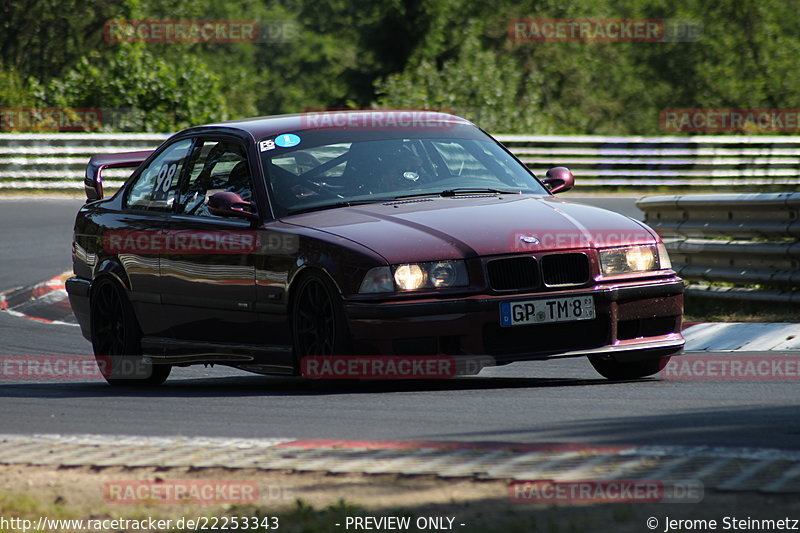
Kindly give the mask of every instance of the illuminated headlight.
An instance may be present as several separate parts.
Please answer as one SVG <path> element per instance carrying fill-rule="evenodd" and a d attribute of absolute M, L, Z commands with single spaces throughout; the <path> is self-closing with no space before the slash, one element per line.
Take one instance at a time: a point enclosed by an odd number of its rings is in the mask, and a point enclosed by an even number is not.
<path fill-rule="evenodd" d="M 613 275 L 634 272 L 639 272 L 670 268 L 669 260 L 665 250 L 661 250 L 664 245 L 641 245 L 600 250 L 600 258 L 601 268 L 604 275 Z M 661 262 L 662 255 L 665 260 L 666 265 Z"/>
<path fill-rule="evenodd" d="M 396 267 L 394 274 L 394 280 L 400 290 L 416 290 L 424 286 L 426 281 L 426 273 L 419 264 L 404 264 Z"/>
<path fill-rule="evenodd" d="M 394 269 L 394 280 L 398 289 L 402 291 L 409 291 L 423 289 L 456 287 L 469 285 L 465 263 L 460 260 L 451 260 L 397 265 Z"/>
<path fill-rule="evenodd" d="M 418 263 L 402 264 L 391 267 L 375 267 L 368 272 L 361 284 L 359 293 L 376 293 L 400 291 L 412 291 L 417 290 L 455 287 L 468 285 L 468 277 L 465 263 L 459 260 Z"/>

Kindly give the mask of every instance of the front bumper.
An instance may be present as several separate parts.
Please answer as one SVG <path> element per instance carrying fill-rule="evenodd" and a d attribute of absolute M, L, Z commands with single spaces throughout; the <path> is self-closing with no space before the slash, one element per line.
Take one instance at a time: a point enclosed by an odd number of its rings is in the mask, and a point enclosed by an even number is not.
<path fill-rule="evenodd" d="M 592 287 L 554 292 L 507 295 L 478 295 L 455 299 L 431 299 L 404 303 L 391 302 L 373 303 L 346 301 L 345 305 L 356 354 L 424 355 L 433 354 L 490 356 L 499 364 L 516 361 L 604 354 L 621 361 L 679 354 L 685 342 L 681 334 L 684 286 L 679 278 L 673 276 L 655 280 L 596 285 Z M 506 327 L 500 327 L 500 304 L 504 302 L 591 294 L 595 300 L 596 318 L 592 320 Z"/>

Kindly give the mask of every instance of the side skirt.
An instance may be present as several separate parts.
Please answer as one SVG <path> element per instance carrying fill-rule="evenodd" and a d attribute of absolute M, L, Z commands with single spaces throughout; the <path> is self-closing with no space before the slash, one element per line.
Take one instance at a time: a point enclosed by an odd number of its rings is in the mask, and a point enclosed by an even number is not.
<path fill-rule="evenodd" d="M 190 365 L 195 364 L 212 363 L 233 366 L 257 373 L 291 375 L 295 373 L 291 346 L 275 345 L 226 344 L 220 343 L 183 341 L 160 337 L 143 337 L 142 346 L 145 356 L 154 364 Z"/>

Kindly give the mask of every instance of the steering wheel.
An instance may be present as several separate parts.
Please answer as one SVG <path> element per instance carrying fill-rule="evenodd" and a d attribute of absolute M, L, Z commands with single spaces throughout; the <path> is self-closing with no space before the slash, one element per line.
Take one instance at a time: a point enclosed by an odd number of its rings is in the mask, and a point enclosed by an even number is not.
<path fill-rule="evenodd" d="M 202 194 L 196 193 L 198 197 L 194 199 L 195 203 L 193 206 L 185 210 L 183 214 L 190 215 L 195 215 L 199 208 L 204 206 L 206 201 L 206 194 Z"/>
<path fill-rule="evenodd" d="M 306 187 L 326 199 L 342 199 L 344 197 L 325 188 L 308 179 L 300 177 L 293 178 L 294 182 L 288 186 L 291 189 L 298 185 Z"/>

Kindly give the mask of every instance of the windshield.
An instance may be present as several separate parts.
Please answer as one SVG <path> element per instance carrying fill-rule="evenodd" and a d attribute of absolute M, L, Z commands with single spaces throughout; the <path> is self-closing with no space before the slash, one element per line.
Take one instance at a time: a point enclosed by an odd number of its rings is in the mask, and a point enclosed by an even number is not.
<path fill-rule="evenodd" d="M 460 126 L 449 132 L 411 132 L 330 130 L 326 131 L 301 131 L 264 139 L 259 143 L 274 208 L 278 216 L 321 209 L 391 200 L 410 196 L 449 195 L 479 192 L 549 194 L 527 169 L 487 136 L 472 126 Z"/>

